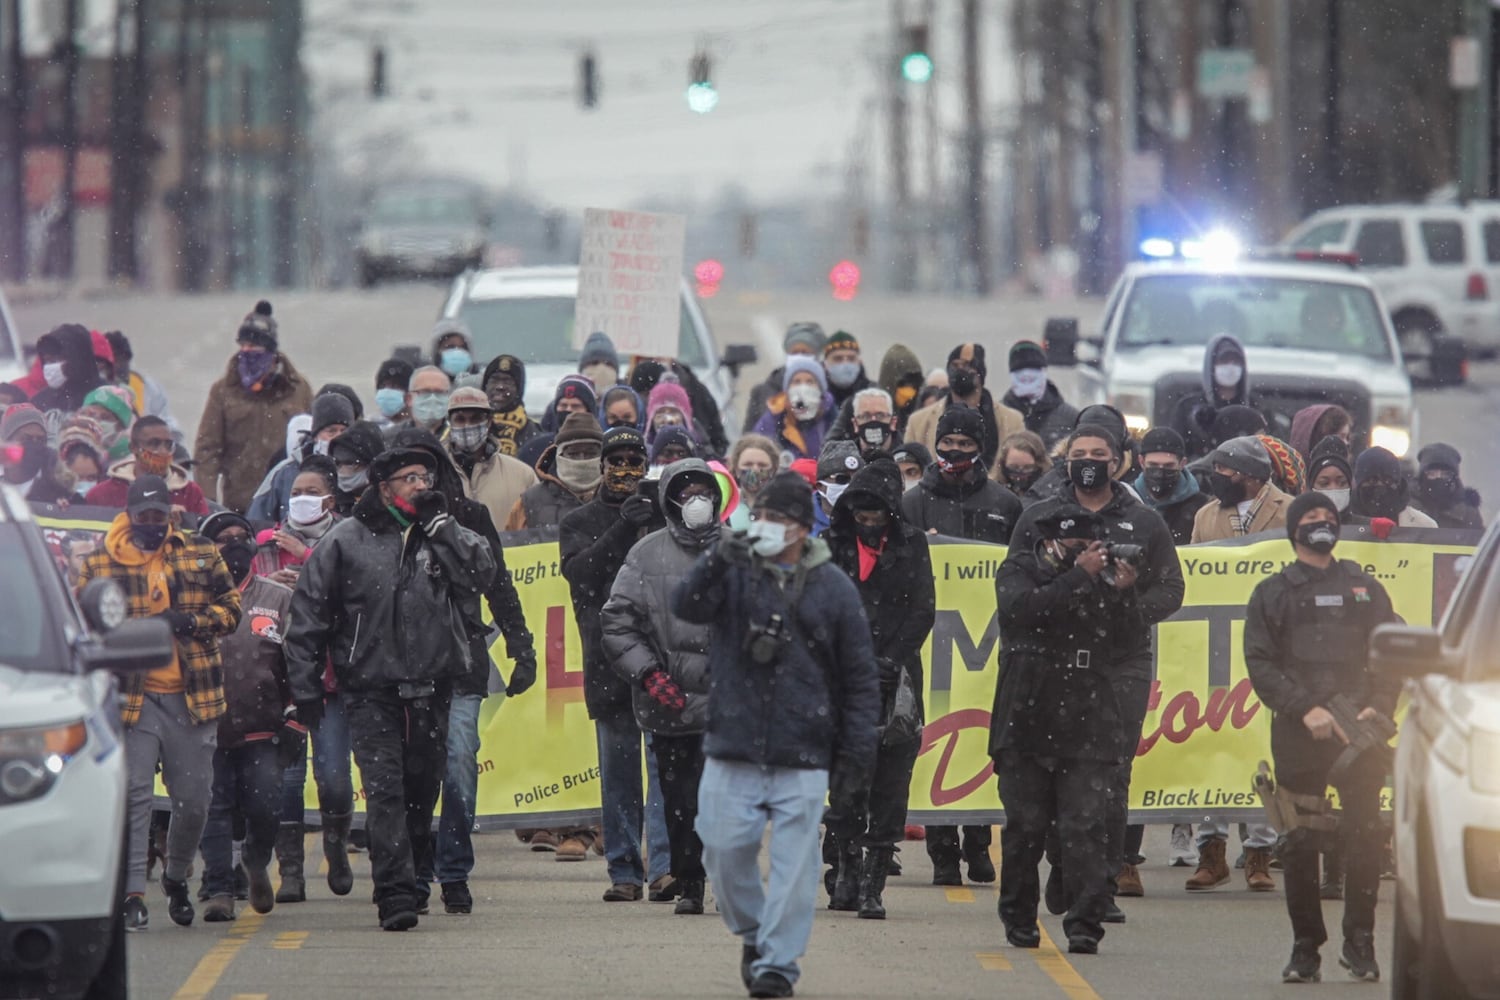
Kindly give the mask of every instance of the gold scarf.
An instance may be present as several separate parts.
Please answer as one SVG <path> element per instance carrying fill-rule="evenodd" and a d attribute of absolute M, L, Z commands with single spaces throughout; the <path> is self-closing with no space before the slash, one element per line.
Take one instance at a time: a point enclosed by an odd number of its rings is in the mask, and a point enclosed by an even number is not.
<path fill-rule="evenodd" d="M 509 411 L 492 413 L 492 425 L 490 429 L 490 436 L 495 442 L 500 453 L 513 457 L 517 454 L 519 449 L 516 438 L 523 431 L 530 421 L 523 405 L 518 405 Z"/>

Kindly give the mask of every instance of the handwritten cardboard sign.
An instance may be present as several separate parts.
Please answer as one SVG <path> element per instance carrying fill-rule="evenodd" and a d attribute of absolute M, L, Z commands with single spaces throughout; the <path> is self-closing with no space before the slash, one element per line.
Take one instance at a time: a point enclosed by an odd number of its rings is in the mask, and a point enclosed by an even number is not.
<path fill-rule="evenodd" d="M 608 335 L 621 355 L 675 357 L 678 352 L 681 309 L 680 288 L 684 249 L 685 217 L 677 215 L 586 208 L 582 233 L 579 282 L 574 325 L 574 347 L 581 347 L 591 333 L 601 331 Z"/>

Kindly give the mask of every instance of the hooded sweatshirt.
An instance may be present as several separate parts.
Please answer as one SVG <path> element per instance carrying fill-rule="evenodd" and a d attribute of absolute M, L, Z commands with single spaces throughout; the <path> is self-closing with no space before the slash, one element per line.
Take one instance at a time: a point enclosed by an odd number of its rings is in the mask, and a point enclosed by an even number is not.
<path fill-rule="evenodd" d="M 1305 459 L 1310 459 L 1312 447 L 1319 442 L 1311 440 L 1311 436 L 1317 423 L 1325 413 L 1334 408 L 1332 404 L 1315 404 L 1297 411 L 1293 418 L 1289 444 Z"/>
<path fill-rule="evenodd" d="M 1209 341 L 1205 349 L 1202 373 L 1202 396 L 1184 398 L 1178 405 L 1172 425 L 1184 438 L 1189 459 L 1197 459 L 1212 450 L 1216 443 L 1213 439 L 1213 425 L 1219 410 L 1232 405 L 1249 405 L 1249 369 L 1247 360 L 1232 399 L 1224 400 L 1217 397 L 1213 371 L 1216 359 L 1225 348 L 1235 348 L 1243 359 L 1246 353 L 1239 340 L 1229 334 L 1218 334 Z"/>
<path fill-rule="evenodd" d="M 47 387 L 37 392 L 31 401 L 42 412 L 57 410 L 69 413 L 78 410 L 89 393 L 103 384 L 98 372 L 91 331 L 78 324 L 65 324 L 45 335 L 37 341 L 39 354 L 56 354 L 63 359 L 65 382 L 58 388 Z"/>
<path fill-rule="evenodd" d="M 122 509 L 127 505 L 129 487 L 136 477 L 136 460 L 133 456 L 115 463 L 109 467 L 107 479 L 94 486 L 84 498 L 84 504 Z M 173 505 L 180 506 L 189 512 L 200 517 L 205 517 L 211 512 L 207 500 L 198 484 L 191 479 L 186 469 L 173 463 L 164 477 L 170 491 L 170 500 Z"/>

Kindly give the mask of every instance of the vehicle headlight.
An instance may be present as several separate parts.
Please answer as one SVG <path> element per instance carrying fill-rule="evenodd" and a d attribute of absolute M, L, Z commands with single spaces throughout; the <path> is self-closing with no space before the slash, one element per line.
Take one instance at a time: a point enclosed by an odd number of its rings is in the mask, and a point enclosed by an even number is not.
<path fill-rule="evenodd" d="M 1151 426 L 1152 400 L 1148 391 L 1114 393 L 1113 404 L 1122 414 L 1128 431 L 1134 436 L 1138 437 L 1146 432 Z"/>
<path fill-rule="evenodd" d="M 1370 446 L 1383 447 L 1398 458 L 1404 458 L 1411 449 L 1411 418 L 1409 410 L 1405 406 L 1395 405 L 1385 405 L 1377 410 L 1370 435 Z"/>
<path fill-rule="evenodd" d="M 1471 731 L 1469 738 L 1469 758 L 1467 771 L 1472 790 L 1479 794 L 1500 796 L 1500 733 L 1476 729 Z"/>
<path fill-rule="evenodd" d="M 84 721 L 77 721 L 44 727 L 6 729 L 0 730 L 0 804 L 9 804 L 38 798 L 49 790 L 70 759 L 81 750 L 87 741 L 87 731 Z"/>

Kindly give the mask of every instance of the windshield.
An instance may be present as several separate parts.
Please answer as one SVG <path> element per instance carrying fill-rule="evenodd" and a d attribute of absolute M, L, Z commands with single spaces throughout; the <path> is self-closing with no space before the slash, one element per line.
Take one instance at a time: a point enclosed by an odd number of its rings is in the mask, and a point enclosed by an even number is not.
<path fill-rule="evenodd" d="M 370 219 L 378 225 L 393 226 L 435 225 L 462 226 L 478 225 L 479 210 L 473 199 L 458 194 L 431 192 L 427 193 L 405 191 L 398 193 L 390 193 L 377 197 L 370 209 Z"/>
<path fill-rule="evenodd" d="M 491 358 L 501 354 L 511 354 L 528 363 L 577 365 L 580 350 L 572 345 L 576 300 L 571 296 L 513 297 L 489 299 L 468 299 L 458 313 L 472 331 L 475 357 Z M 685 302 L 680 311 L 679 346 L 677 360 L 700 372 L 708 360 Z M 628 358 L 622 356 L 621 362 L 628 365 Z"/>
<path fill-rule="evenodd" d="M 47 608 L 47 597 L 60 598 L 60 589 L 51 581 L 38 580 L 38 571 L 52 573 L 51 567 L 39 566 L 32 558 L 33 551 L 25 543 L 20 525 L 0 523 L 0 607 L 5 610 L 0 616 L 0 663 L 24 670 L 63 672 L 71 669 L 70 661 L 61 651 L 54 619 Z"/>
<path fill-rule="evenodd" d="M 1216 335 L 1230 333 L 1248 347 L 1272 347 L 1353 354 L 1384 361 L 1392 357 L 1377 301 L 1367 288 L 1318 280 L 1216 275 L 1156 275 L 1139 278 L 1132 287 L 1116 347 L 1126 349 L 1158 345 L 1205 345 Z"/>

